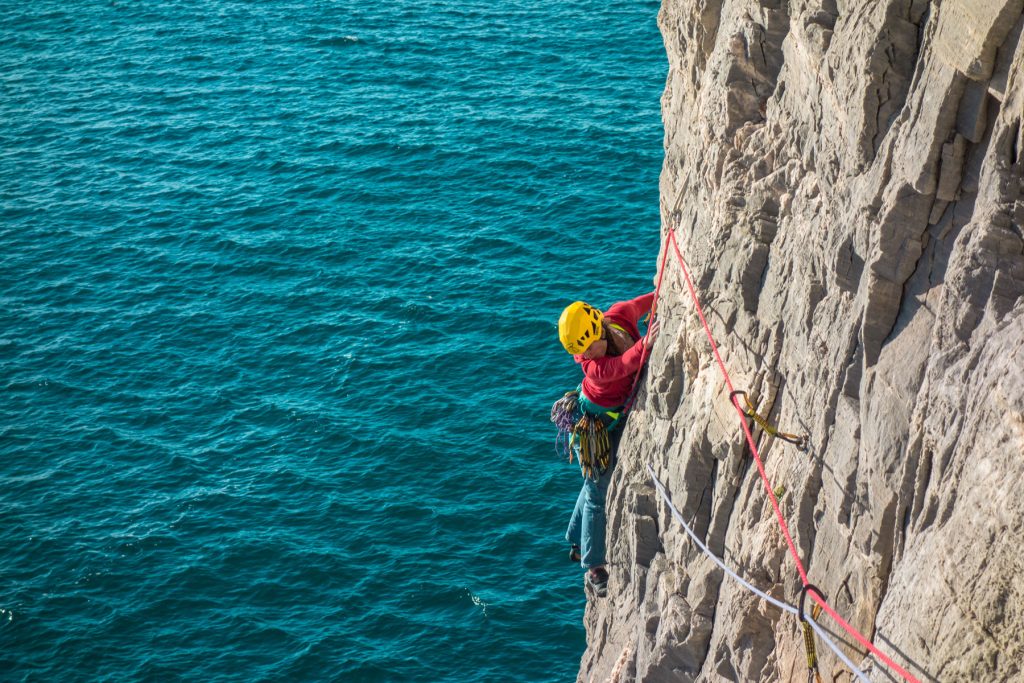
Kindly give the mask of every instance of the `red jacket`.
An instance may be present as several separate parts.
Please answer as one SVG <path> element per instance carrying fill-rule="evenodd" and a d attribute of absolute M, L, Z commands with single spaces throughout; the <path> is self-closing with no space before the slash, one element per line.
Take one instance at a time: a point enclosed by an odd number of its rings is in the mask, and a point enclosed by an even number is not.
<path fill-rule="evenodd" d="M 610 323 L 615 323 L 627 330 L 635 343 L 620 356 L 606 356 L 591 360 L 586 359 L 581 355 L 574 355 L 575 361 L 581 365 L 584 375 L 582 386 L 584 395 L 592 402 L 604 407 L 610 408 L 620 406 L 628 399 L 636 372 L 640 366 L 643 350 L 638 327 L 639 320 L 650 311 L 654 300 L 654 291 L 631 300 L 614 304 L 604 314 L 605 320 Z"/>

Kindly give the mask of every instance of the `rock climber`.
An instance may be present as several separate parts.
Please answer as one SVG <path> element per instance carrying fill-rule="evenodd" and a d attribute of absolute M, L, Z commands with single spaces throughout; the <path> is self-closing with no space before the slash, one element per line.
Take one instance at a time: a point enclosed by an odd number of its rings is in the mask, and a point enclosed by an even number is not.
<path fill-rule="evenodd" d="M 652 292 L 629 301 L 617 302 L 604 313 L 583 301 L 572 302 L 561 314 L 558 326 L 561 343 L 581 367 L 584 377 L 577 391 L 568 393 L 553 406 L 552 418 L 562 431 L 569 434 L 567 449 L 570 459 L 574 453 L 579 459 L 584 481 L 569 523 L 565 538 L 570 544 L 569 559 L 579 562 L 586 571 L 585 582 L 600 597 L 606 596 L 608 577 L 605 554 L 605 498 L 624 421 L 622 413 L 643 360 L 645 347 L 653 343 L 658 331 L 658 321 L 652 318 L 646 337 L 639 333 L 639 321 L 651 311 L 656 293 Z"/>

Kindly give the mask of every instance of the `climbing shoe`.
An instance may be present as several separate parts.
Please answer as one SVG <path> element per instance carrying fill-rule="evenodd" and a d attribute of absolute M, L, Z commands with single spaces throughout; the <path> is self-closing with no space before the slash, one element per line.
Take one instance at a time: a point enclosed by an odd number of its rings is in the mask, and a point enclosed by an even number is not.
<path fill-rule="evenodd" d="M 608 573 L 604 567 L 593 567 L 586 574 L 585 582 L 588 587 L 594 590 L 597 597 L 606 597 L 607 593 L 607 585 L 609 577 Z"/>
<path fill-rule="evenodd" d="M 571 562 L 577 563 L 581 561 L 580 547 L 576 544 L 572 544 L 569 551 L 568 556 Z"/>

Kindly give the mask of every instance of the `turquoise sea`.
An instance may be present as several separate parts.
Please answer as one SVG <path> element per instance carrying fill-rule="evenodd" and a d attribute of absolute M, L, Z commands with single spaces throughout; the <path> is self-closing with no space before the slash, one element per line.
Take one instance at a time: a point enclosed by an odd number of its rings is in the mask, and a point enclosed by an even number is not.
<path fill-rule="evenodd" d="M 556 340 L 560 308 L 579 297 L 601 306 L 650 290 L 658 249 L 658 176 L 663 153 L 659 101 L 667 69 L 653 0 L 234 1 L 0 0 L 0 621 L 0 679 L 20 681 L 313 680 L 338 681 L 573 681 L 584 646 L 582 572 L 567 561 L 562 534 L 579 487 L 579 471 L 557 459 L 547 411 L 579 373 Z"/>

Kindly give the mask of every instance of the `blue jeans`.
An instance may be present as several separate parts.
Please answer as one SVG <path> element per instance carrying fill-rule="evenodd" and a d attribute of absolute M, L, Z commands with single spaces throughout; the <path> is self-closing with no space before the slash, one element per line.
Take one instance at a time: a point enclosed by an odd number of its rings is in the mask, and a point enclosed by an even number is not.
<path fill-rule="evenodd" d="M 621 434 L 621 428 L 613 431 L 611 435 L 611 443 L 612 453 L 609 467 L 596 481 L 585 476 L 582 488 L 577 499 L 566 534 L 566 539 L 569 543 L 580 547 L 581 567 L 587 569 L 605 564 L 606 515 L 605 510 L 606 496 L 616 459 L 616 453 Z"/>

